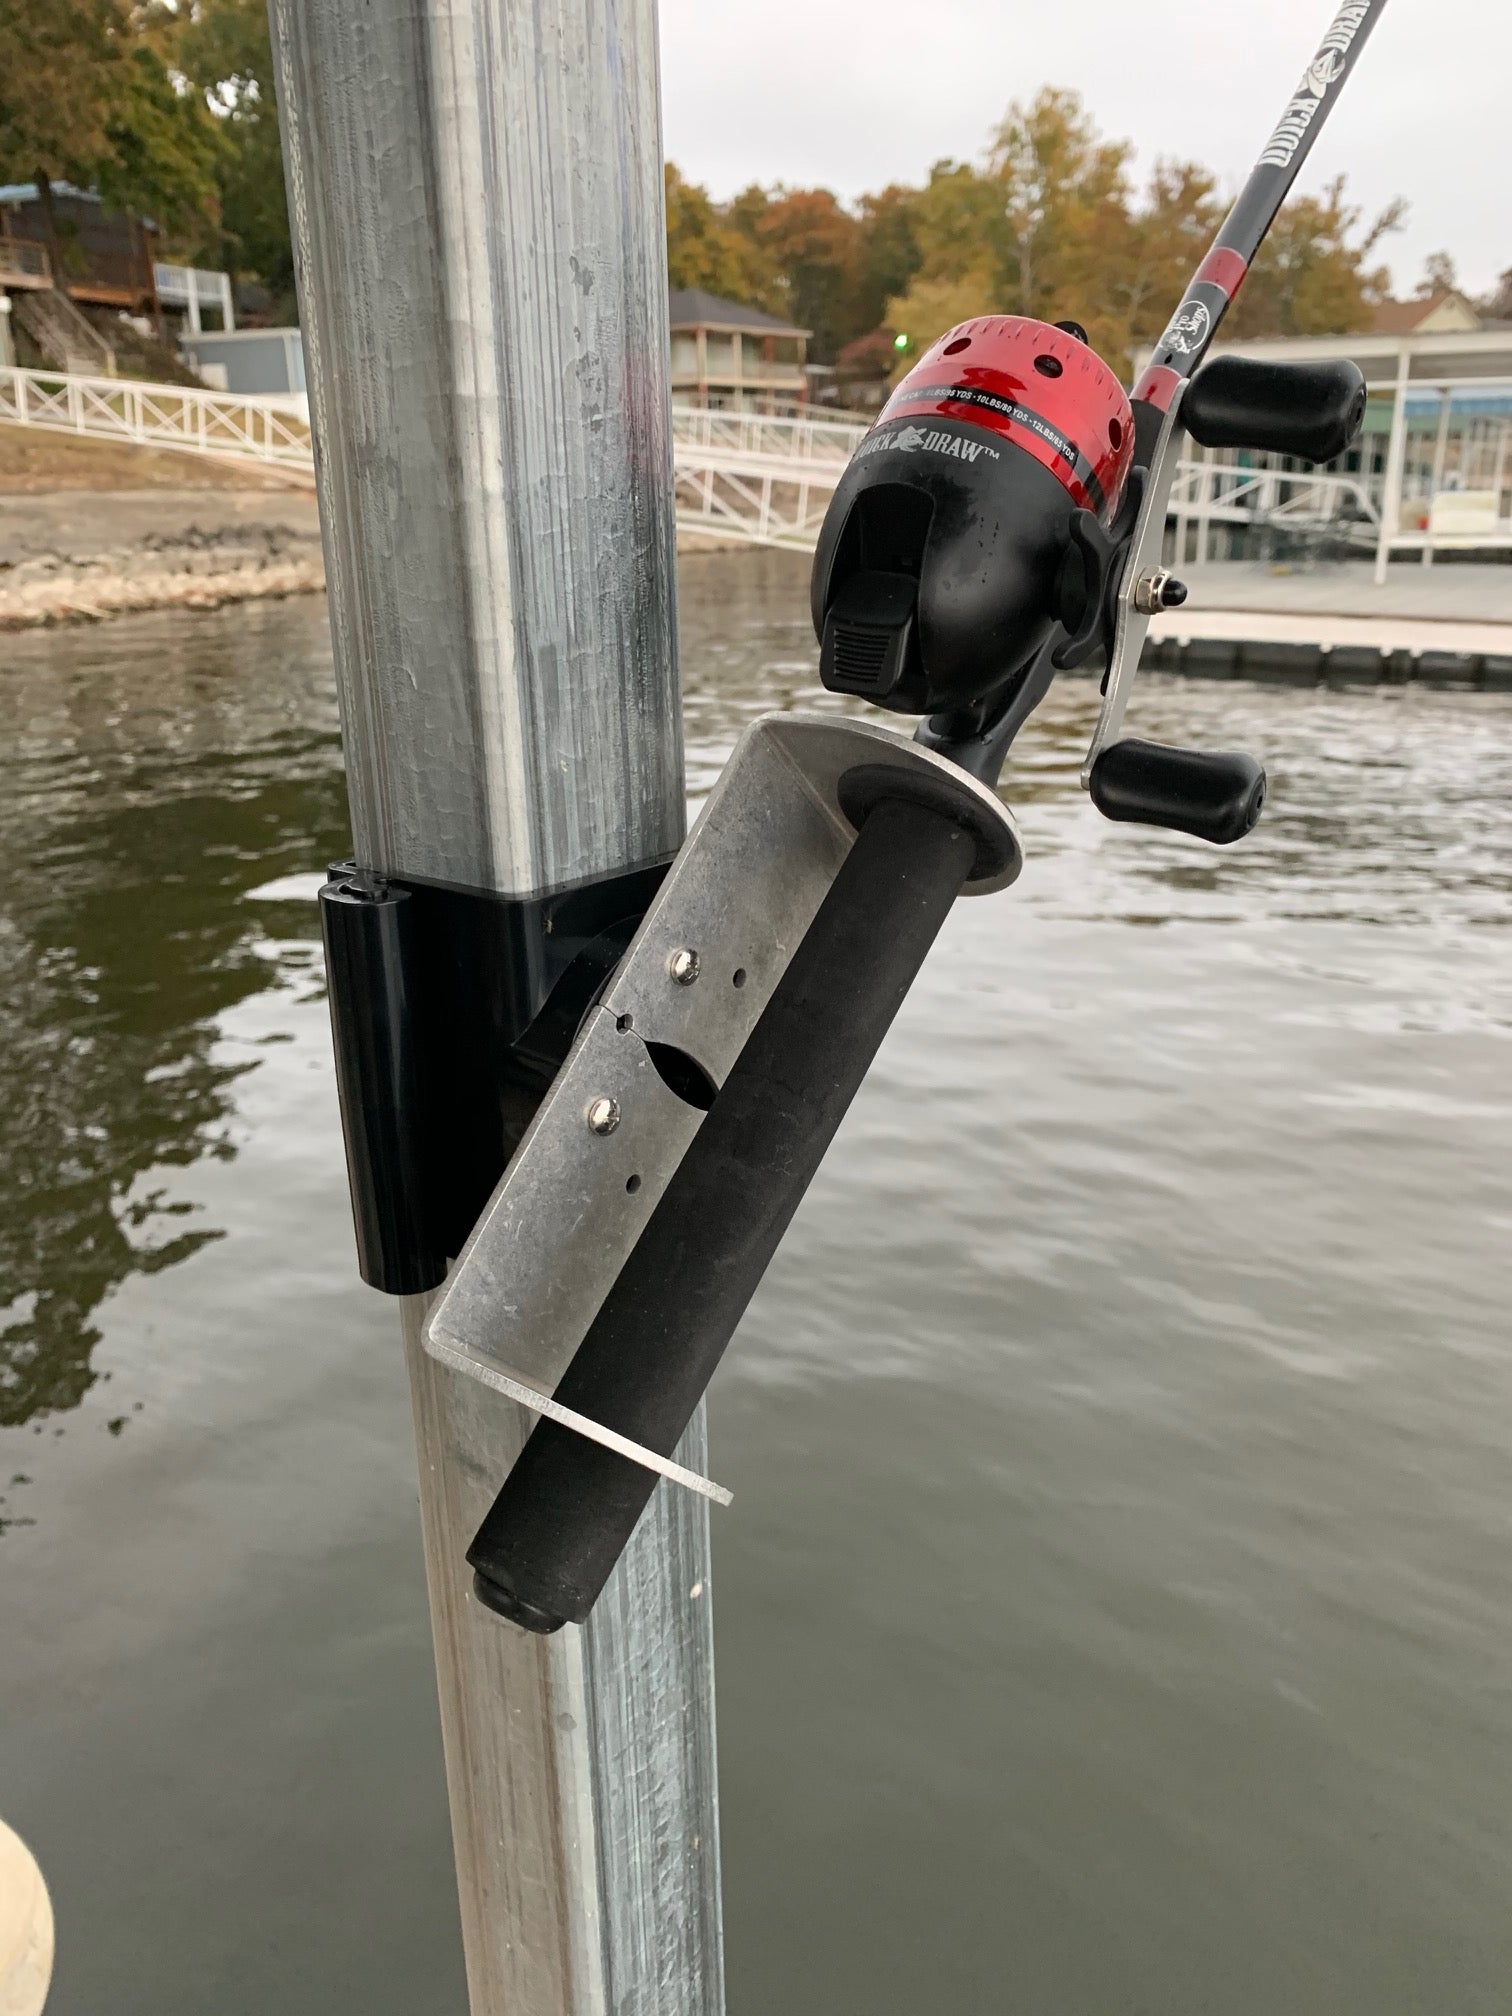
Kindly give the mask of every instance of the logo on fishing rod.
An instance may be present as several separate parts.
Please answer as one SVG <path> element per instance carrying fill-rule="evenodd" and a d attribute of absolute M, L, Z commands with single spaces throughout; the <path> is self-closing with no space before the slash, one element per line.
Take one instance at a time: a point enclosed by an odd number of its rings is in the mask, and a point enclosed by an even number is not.
<path fill-rule="evenodd" d="M 1330 90 L 1342 78 L 1347 67 L 1348 53 L 1371 11 L 1373 0 L 1347 0 L 1334 21 L 1259 160 L 1261 166 L 1289 168 Z"/>
<path fill-rule="evenodd" d="M 1164 333 L 1158 347 L 1184 356 L 1198 353 L 1207 342 L 1212 330 L 1212 318 L 1208 306 L 1200 300 L 1187 300 L 1180 305 Z"/>

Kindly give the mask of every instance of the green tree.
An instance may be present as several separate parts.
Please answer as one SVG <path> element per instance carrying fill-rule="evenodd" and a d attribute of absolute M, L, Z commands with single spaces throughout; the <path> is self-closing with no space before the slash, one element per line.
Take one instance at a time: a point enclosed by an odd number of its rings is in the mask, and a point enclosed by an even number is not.
<path fill-rule="evenodd" d="M 884 320 L 888 302 L 904 293 L 922 264 L 917 227 L 917 191 L 893 183 L 875 194 L 862 196 L 857 206 L 859 226 L 851 320 L 853 335 L 868 333 Z"/>
<path fill-rule="evenodd" d="M 214 232 L 218 213 L 219 134 L 200 95 L 189 87 L 174 63 L 173 25 L 160 19 L 140 21 L 114 74 L 114 93 L 106 121 L 106 146 L 96 162 L 93 183 L 106 205 L 147 214 L 166 232 L 198 238 Z"/>
<path fill-rule="evenodd" d="M 906 374 L 926 348 L 950 328 L 983 315 L 1005 312 L 1002 299 L 989 272 L 981 268 L 958 279 L 931 279 L 917 275 L 904 294 L 889 302 L 886 312 L 887 325 L 907 340 L 905 346 L 897 349 L 891 375 L 894 382 Z"/>
<path fill-rule="evenodd" d="M 267 10 L 263 0 L 196 0 L 183 22 L 176 49 L 183 70 L 199 90 L 220 134 L 217 170 L 220 233 L 215 257 L 232 270 L 261 280 L 292 312 L 294 272 Z"/>
<path fill-rule="evenodd" d="M 928 181 L 915 195 L 912 224 L 918 254 L 917 275 L 920 280 L 934 282 L 961 280 L 973 275 L 989 274 L 999 290 L 1005 277 L 1008 258 L 1008 230 L 1002 191 L 993 178 L 970 164 L 943 159 L 932 166 Z"/>
<path fill-rule="evenodd" d="M 25 0 L 24 6 L 0 9 L 0 172 L 37 183 L 55 259 L 63 263 L 51 187 L 62 179 L 98 191 L 108 204 L 149 214 L 168 228 L 200 227 L 214 218 L 216 133 L 196 95 L 181 83 L 172 61 L 176 17 L 168 6 L 130 4 L 130 0 Z"/>

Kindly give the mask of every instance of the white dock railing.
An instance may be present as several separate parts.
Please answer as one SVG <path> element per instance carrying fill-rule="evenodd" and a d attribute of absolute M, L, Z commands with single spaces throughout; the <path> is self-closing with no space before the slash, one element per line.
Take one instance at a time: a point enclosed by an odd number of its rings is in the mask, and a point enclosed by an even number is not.
<path fill-rule="evenodd" d="M 0 369 L 0 422 L 209 456 L 280 465 L 304 474 L 313 470 L 309 423 L 300 400 L 237 395 L 152 382 L 8 367 Z"/>
<path fill-rule="evenodd" d="M 672 421 L 678 528 L 730 541 L 812 551 L 833 489 L 867 427 L 856 420 L 734 412 L 674 405 Z M 309 422 L 303 401 L 291 395 L 262 397 L 79 374 L 0 368 L 0 421 L 95 438 L 288 468 L 301 476 L 313 473 Z M 1380 478 L 1192 460 L 1180 463 L 1170 505 L 1179 553 L 1185 552 L 1191 527 L 1198 558 L 1210 557 L 1212 534 L 1221 528 L 1241 526 L 1335 533 L 1356 544 L 1373 544 L 1380 534 Z M 1504 534 L 1461 543 L 1501 543 Z"/>

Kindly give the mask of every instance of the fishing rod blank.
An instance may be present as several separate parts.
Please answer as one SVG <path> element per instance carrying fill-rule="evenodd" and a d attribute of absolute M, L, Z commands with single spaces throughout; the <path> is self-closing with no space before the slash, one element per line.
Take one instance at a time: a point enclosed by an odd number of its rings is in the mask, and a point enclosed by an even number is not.
<path fill-rule="evenodd" d="M 1159 422 L 1152 416 L 1167 411 L 1177 384 L 1192 377 L 1205 356 L 1262 243 L 1313 146 L 1359 54 L 1386 5 L 1386 0 L 1345 0 L 1330 27 L 1160 339 L 1133 392 L 1138 447 L 1147 457 Z"/>

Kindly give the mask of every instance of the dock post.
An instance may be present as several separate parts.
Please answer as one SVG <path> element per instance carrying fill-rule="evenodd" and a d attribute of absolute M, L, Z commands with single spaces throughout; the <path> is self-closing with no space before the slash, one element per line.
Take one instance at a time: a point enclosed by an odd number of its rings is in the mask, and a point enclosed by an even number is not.
<path fill-rule="evenodd" d="M 270 0 L 355 848 L 360 867 L 522 898 L 669 856 L 682 838 L 685 812 L 675 634 L 674 526 L 655 0 Z M 430 1359 L 420 1341 L 429 1298 L 402 1304 L 417 1439 L 423 1532 L 472 2016 L 715 2016 L 724 2011 L 707 1502 L 663 1484 L 587 1627 L 533 1637 L 477 1605 L 464 1553 L 532 1423 L 524 1411 Z M 704 1468 L 701 1410 L 679 1454 Z"/>
<path fill-rule="evenodd" d="M 1399 352 L 1381 500 L 1380 524 L 1374 570 L 1375 585 L 1385 585 L 1393 540 L 1400 530 L 1400 518 L 1405 461 L 1410 353 L 1404 348 Z"/>

